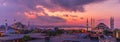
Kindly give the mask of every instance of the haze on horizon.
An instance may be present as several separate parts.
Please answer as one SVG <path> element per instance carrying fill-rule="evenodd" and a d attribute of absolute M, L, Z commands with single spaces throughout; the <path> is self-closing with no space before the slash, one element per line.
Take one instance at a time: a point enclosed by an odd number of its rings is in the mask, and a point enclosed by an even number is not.
<path fill-rule="evenodd" d="M 5 19 L 7 19 L 9 24 L 12 24 L 14 19 L 23 23 L 26 24 L 27 24 L 29 20 L 30 24 L 37 25 L 82 25 L 80 24 L 85 25 L 87 17 L 89 19 L 89 23 L 91 18 L 91 17 L 95 19 L 96 21 L 95 23 L 97 24 L 101 22 L 102 22 L 108 25 L 109 27 L 109 19 L 111 16 L 115 18 L 115 28 L 120 28 L 120 14 L 119 16 L 120 12 L 119 12 L 120 10 L 120 0 L 0 0 L 0 23 L 1 25 L 5 23 Z"/>

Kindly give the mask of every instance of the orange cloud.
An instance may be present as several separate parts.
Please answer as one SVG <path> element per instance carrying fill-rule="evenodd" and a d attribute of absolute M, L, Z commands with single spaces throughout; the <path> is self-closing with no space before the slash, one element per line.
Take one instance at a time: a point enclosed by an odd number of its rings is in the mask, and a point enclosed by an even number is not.
<path fill-rule="evenodd" d="M 38 9 L 41 8 L 45 11 L 44 12 L 48 14 L 48 16 L 55 16 L 60 17 L 64 19 L 65 19 L 67 24 L 75 24 L 86 23 L 82 20 L 85 20 L 83 19 L 87 17 L 88 16 L 86 16 L 80 12 L 75 12 L 63 11 L 65 12 L 60 11 L 52 12 L 46 8 L 40 5 L 36 5 L 37 10 Z M 65 14 L 68 15 L 66 18 Z M 40 15 L 41 15 L 41 14 L 40 13 Z M 85 16 L 86 17 L 84 17 L 84 16 Z M 82 16 L 82 19 L 81 18 Z"/>
<path fill-rule="evenodd" d="M 35 19 L 36 17 L 36 15 L 34 13 L 33 15 L 31 11 L 31 13 L 25 12 L 25 14 L 24 12 L 25 16 L 31 19 Z"/>

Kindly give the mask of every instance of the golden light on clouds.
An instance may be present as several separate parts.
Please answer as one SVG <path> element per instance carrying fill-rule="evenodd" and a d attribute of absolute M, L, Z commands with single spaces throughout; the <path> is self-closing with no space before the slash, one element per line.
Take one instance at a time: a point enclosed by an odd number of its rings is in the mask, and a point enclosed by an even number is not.
<path fill-rule="evenodd" d="M 36 16 L 47 16 L 45 15 L 50 16 L 54 16 L 62 18 L 66 20 L 66 24 L 76 24 L 85 23 L 85 21 L 88 16 L 87 15 L 80 12 L 76 12 L 64 11 L 65 12 L 59 11 L 51 12 L 50 10 L 40 5 L 39 5 L 34 6 L 38 9 L 42 9 L 42 11 L 33 11 L 25 12 L 24 14 L 29 18 L 34 19 L 38 17 Z M 62 10 L 62 9 L 61 8 L 61 10 Z M 82 19 L 81 20 L 81 18 L 82 18 Z"/>
<path fill-rule="evenodd" d="M 28 12 L 23 13 L 25 14 L 25 16 L 31 19 L 35 19 L 36 17 L 36 15 L 34 14 L 31 13 L 33 12 L 28 13 Z"/>
<path fill-rule="evenodd" d="M 36 5 L 36 7 L 37 9 L 42 8 L 44 11 L 46 13 L 50 16 L 56 16 L 61 17 L 66 19 L 69 18 L 74 18 L 75 15 L 76 17 L 76 19 L 84 16 L 82 15 L 84 14 L 79 13 L 81 12 L 76 12 L 64 11 L 65 12 L 61 11 L 58 11 L 52 12 L 46 8 L 44 8 L 44 7 L 40 5 Z M 65 14 L 73 16 L 71 17 L 66 17 L 62 15 L 66 15 Z M 61 8 L 61 10 L 62 10 L 62 9 Z"/>
<path fill-rule="evenodd" d="M 85 17 L 86 18 L 88 16 L 84 16 L 82 13 L 78 12 L 74 12 L 66 11 L 64 12 L 60 11 L 52 12 L 46 8 L 42 7 L 44 6 L 38 5 L 35 7 L 38 9 L 42 8 L 42 11 L 30 11 L 24 12 L 24 13 L 26 17 L 32 19 L 36 19 L 38 15 L 39 16 L 47 16 L 45 15 L 50 16 L 54 16 L 62 18 L 66 20 L 66 24 L 80 24 L 80 22 L 85 22 L 83 21 Z M 82 16 L 83 19 L 81 19 Z M 66 15 L 66 16 L 65 17 L 65 15 Z M 68 15 L 68 16 L 67 17 L 67 15 Z"/>

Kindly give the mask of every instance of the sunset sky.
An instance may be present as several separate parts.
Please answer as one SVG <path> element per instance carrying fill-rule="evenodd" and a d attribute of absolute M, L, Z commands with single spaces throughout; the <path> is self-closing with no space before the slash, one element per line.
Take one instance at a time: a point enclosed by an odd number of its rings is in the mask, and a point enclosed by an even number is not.
<path fill-rule="evenodd" d="M 111 16 L 115 18 L 115 28 L 120 28 L 120 0 L 0 0 L 0 23 L 1 25 L 5 23 L 5 19 L 7 19 L 9 24 L 12 24 L 14 19 L 16 19 L 16 20 L 25 24 L 27 24 L 29 20 L 30 24 L 35 25 L 85 25 L 87 17 L 89 19 L 89 23 L 91 18 L 91 17 L 95 19 L 95 23 L 97 24 L 101 22 L 102 22 L 108 25 L 109 27 L 109 19 Z"/>

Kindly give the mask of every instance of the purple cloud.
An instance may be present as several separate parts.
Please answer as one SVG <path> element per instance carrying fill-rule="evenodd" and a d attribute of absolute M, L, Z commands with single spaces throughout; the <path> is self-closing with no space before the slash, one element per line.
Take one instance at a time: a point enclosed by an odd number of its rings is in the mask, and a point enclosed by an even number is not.
<path fill-rule="evenodd" d="M 54 23 L 59 22 L 65 22 L 66 20 L 56 16 L 48 16 L 47 13 L 46 13 L 43 11 L 46 11 L 41 8 L 39 8 L 39 9 L 35 7 L 38 5 L 43 6 L 45 8 L 53 12 L 58 11 L 75 11 L 84 12 L 85 11 L 84 6 L 84 5 L 88 5 L 88 4 L 101 2 L 104 0 L 0 0 L 0 5 L 1 3 L 0 8 L 0 17 L 4 17 L 5 19 L 7 16 L 9 20 L 10 19 L 11 19 L 14 17 L 17 17 L 18 19 L 18 17 L 22 19 L 26 19 L 25 15 L 24 17 L 24 12 L 28 12 L 32 11 L 39 12 L 43 12 L 44 15 L 45 13 L 45 16 L 37 16 L 37 19 L 36 20 L 47 22 L 56 22 Z M 4 4 L 5 4 L 5 6 L 1 5 Z M 77 16 L 72 16 L 75 17 Z M 8 17 L 11 17 L 13 17 L 11 18 Z"/>
<path fill-rule="evenodd" d="M 37 16 L 37 20 L 38 20 L 42 22 L 53 23 L 66 22 L 66 20 L 60 17 L 52 16 Z"/>
<path fill-rule="evenodd" d="M 98 2 L 101 2 L 105 0 L 7 0 L 7 2 L 15 3 L 15 4 L 18 4 L 18 5 L 25 6 L 23 8 L 26 8 L 31 10 L 37 10 L 38 11 L 38 9 L 35 8 L 36 5 L 40 5 L 52 11 L 80 11 L 80 12 L 84 12 L 86 10 L 84 9 L 84 5 L 87 5 L 92 3 L 98 3 Z M 63 9 L 61 10 L 61 9 Z M 40 10 L 40 9 L 39 10 Z"/>
<path fill-rule="evenodd" d="M 84 12 L 85 11 L 84 6 L 85 5 L 93 3 L 97 3 L 105 0 L 51 0 L 51 3 L 55 4 L 55 6 L 61 7 L 63 9 L 67 11 L 77 11 Z"/>

